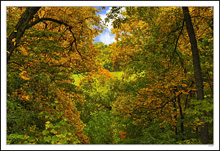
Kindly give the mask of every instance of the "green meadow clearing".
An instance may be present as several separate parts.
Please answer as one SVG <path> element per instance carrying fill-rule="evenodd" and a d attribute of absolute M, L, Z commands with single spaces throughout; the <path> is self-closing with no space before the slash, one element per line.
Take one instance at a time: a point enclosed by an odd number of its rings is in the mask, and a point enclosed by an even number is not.
<path fill-rule="evenodd" d="M 143 77 L 145 73 L 146 72 L 142 72 L 138 74 L 131 74 L 130 76 L 122 71 L 113 71 L 115 72 L 110 72 L 113 76 L 119 79 L 125 78 L 127 81 L 133 80 L 136 76 Z M 86 74 L 80 73 L 82 74 L 73 74 L 72 78 L 75 80 L 74 84 L 78 86 L 80 81 L 83 77 L 86 77 Z"/>
<path fill-rule="evenodd" d="M 80 80 L 84 77 L 86 77 L 86 75 L 84 74 L 73 74 L 72 78 L 75 80 L 74 84 L 77 85 L 79 85 Z M 113 77 L 121 78 L 122 78 L 122 77 L 124 73 L 125 72 L 120 71 L 116 71 L 114 72 L 109 72 L 113 75 L 115 76 Z"/>

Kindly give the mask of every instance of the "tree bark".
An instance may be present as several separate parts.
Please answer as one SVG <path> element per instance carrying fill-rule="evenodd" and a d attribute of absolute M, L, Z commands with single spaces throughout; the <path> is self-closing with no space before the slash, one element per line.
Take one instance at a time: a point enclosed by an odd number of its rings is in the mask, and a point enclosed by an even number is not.
<path fill-rule="evenodd" d="M 182 7 L 183 12 L 187 30 L 191 45 L 191 49 L 192 53 L 193 61 L 194 75 L 196 83 L 197 91 L 197 100 L 204 100 L 204 96 L 203 85 L 202 75 L 200 63 L 199 52 L 197 45 L 197 41 L 195 35 L 194 29 L 192 24 L 191 17 L 189 13 L 188 7 Z M 201 127 L 201 133 L 202 143 L 204 144 L 208 144 L 209 138 L 208 131 L 208 127 L 206 123 L 204 123 Z M 203 118 L 202 121 L 204 122 Z M 204 115 L 205 117 L 205 112 Z M 205 103 L 204 101 L 203 103 Z"/>
<path fill-rule="evenodd" d="M 33 17 L 37 12 L 40 8 L 41 7 L 27 7 L 25 11 L 21 16 L 21 17 L 15 27 L 15 30 L 11 33 L 7 39 L 7 63 L 10 59 L 10 58 L 12 55 L 14 51 L 18 45 L 19 42 L 24 33 L 27 28 L 27 27 L 29 24 L 29 23 L 33 18 Z"/>
<path fill-rule="evenodd" d="M 181 128 L 181 133 L 185 132 L 184 131 L 184 124 L 183 126 L 184 122 L 183 124 L 184 116 L 182 110 L 180 97 L 179 95 L 177 99 L 178 101 L 179 110 L 181 119 L 181 126 L 180 124 Z"/>

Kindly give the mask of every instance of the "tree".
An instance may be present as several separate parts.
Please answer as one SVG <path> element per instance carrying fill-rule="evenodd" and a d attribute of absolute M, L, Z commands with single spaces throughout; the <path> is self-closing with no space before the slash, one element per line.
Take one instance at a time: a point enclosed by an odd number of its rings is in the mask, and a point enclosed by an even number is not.
<path fill-rule="evenodd" d="M 192 55 L 193 59 L 194 74 L 196 83 L 197 91 L 197 99 L 202 101 L 203 99 L 204 101 L 204 96 L 203 85 L 202 75 L 200 63 L 199 52 L 197 45 L 197 42 L 195 34 L 192 23 L 190 14 L 189 13 L 188 7 L 182 7 L 185 21 L 186 23 L 187 31 L 190 39 Z M 203 123 L 201 129 L 202 143 L 207 144 L 209 141 L 208 131 L 208 127 L 206 123 Z M 205 116 L 206 116 L 205 112 L 204 115 Z M 204 103 L 206 102 L 202 102 Z"/>
<path fill-rule="evenodd" d="M 151 8 L 133 7 L 127 8 L 124 14 L 126 18 L 123 22 L 118 22 L 118 28 L 114 28 L 113 31 L 116 35 L 117 43 L 112 45 L 112 54 L 113 66 L 118 66 L 124 69 L 130 68 L 135 74 L 145 72 L 145 86 L 139 88 L 139 91 L 135 99 L 129 101 L 133 109 L 129 109 L 124 105 L 119 105 L 125 107 L 118 110 L 125 111 L 124 116 L 135 118 L 134 123 L 138 125 L 150 124 L 156 121 L 160 123 L 162 128 L 166 127 L 170 127 L 170 130 L 174 131 L 176 135 L 177 141 L 182 141 L 191 140 L 194 138 L 186 138 L 187 134 L 185 133 L 194 133 L 193 129 L 199 126 L 203 122 L 200 120 L 195 120 L 198 122 L 187 121 L 189 114 L 189 110 L 193 115 L 202 113 L 196 109 L 200 108 L 202 110 L 209 110 L 209 116 L 211 116 L 212 112 L 207 103 L 207 107 L 202 108 L 202 106 L 194 104 L 194 98 L 195 90 L 193 74 L 193 61 L 191 58 L 190 44 L 186 36 L 187 31 L 184 25 L 186 23 L 180 7 L 169 7 L 159 8 L 155 7 Z M 211 63 L 206 55 L 205 57 L 205 52 L 211 56 L 213 49 L 204 49 L 203 37 L 208 36 L 210 41 L 207 48 L 212 47 L 212 35 L 211 37 L 212 29 L 210 25 L 211 21 L 212 11 L 207 8 L 191 8 L 191 12 L 193 13 L 193 23 L 196 27 L 196 33 L 200 36 L 196 37 L 201 40 L 199 44 L 200 48 L 203 47 L 202 55 L 203 59 L 203 63 Z M 211 85 L 212 78 L 207 74 L 204 75 Z M 206 71 L 210 69 L 204 65 L 204 70 Z M 201 117 L 201 115 L 196 115 L 196 119 Z M 193 114 L 190 109 L 194 110 Z M 141 81 L 137 79 L 137 83 Z M 135 134 L 131 135 L 132 136 L 136 136 Z M 199 139 L 197 143 L 200 143 Z M 211 94 L 207 91 L 206 93 Z"/>
<path fill-rule="evenodd" d="M 207 7 L 192 7 L 188 8 L 174 7 L 125 7 L 125 11 L 120 11 L 122 7 L 114 7 L 107 16 L 107 20 L 113 19 L 114 27 L 111 32 L 116 35 L 116 42 L 108 46 L 100 42 L 94 44 L 94 38 L 105 28 L 101 23 L 101 19 L 96 13 L 101 11 L 93 7 L 42 7 L 38 8 L 22 7 L 7 7 L 7 14 L 7 63 L 7 144 L 83 144 L 87 143 L 98 144 L 190 144 L 213 143 L 212 139 L 207 139 L 213 135 L 213 10 Z M 74 73 L 83 73 L 84 77 L 80 81 L 79 85 L 74 84 Z M 111 73 L 117 69 L 118 72 Z"/>
<path fill-rule="evenodd" d="M 8 116 L 7 120 L 8 124 L 8 143 L 85 143 L 89 143 L 89 139 L 83 132 L 84 125 L 80 118 L 80 113 L 74 104 L 83 104 L 83 96 L 77 92 L 76 86 L 73 85 L 74 79 L 71 78 L 73 71 L 87 71 L 97 67 L 95 62 L 96 52 L 95 45 L 93 45 L 94 37 L 97 36 L 103 27 L 100 23 L 101 18 L 95 15 L 99 11 L 92 7 L 56 7 L 26 8 L 8 7 L 8 34 L 7 45 L 8 51 L 7 78 L 8 82 L 7 93 L 7 98 L 8 106 L 7 110 Z M 34 136 L 36 139 L 29 141 L 30 136 Z M 70 137 L 62 138 L 69 133 Z M 16 127 L 17 122 L 21 127 Z M 23 138 L 17 140 L 17 136 Z M 59 129 L 62 125 L 62 131 Z M 98 28 L 93 28 L 94 25 Z M 27 118 L 27 120 L 21 120 Z M 21 110 L 22 112 L 18 114 Z"/>
<path fill-rule="evenodd" d="M 97 47 L 97 48 L 99 51 L 99 55 L 97 55 L 97 62 L 100 64 L 101 68 L 106 69 L 110 71 L 113 71 L 111 63 L 111 55 L 110 48 L 111 50 L 111 45 L 103 45 L 105 44 L 101 42 L 97 42 L 95 43 Z"/>

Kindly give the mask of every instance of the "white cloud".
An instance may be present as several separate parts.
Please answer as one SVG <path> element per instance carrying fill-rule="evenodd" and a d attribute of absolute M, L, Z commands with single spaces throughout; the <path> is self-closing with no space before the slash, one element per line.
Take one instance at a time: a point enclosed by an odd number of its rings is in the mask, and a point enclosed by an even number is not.
<path fill-rule="evenodd" d="M 115 35 L 111 35 L 111 29 L 113 28 L 112 24 L 112 20 L 111 19 L 109 23 L 106 23 L 107 27 L 107 29 L 99 36 L 99 40 L 105 44 L 108 45 L 114 42 L 116 42 L 115 37 L 114 39 Z M 102 20 L 104 21 L 102 22 L 105 22 L 106 14 L 109 13 L 112 8 L 113 7 L 109 7 L 105 14 L 98 14 L 100 15 Z M 123 7 L 121 11 L 125 11 L 125 7 Z"/>
<path fill-rule="evenodd" d="M 111 33 L 107 31 L 105 32 L 104 33 L 100 35 L 99 40 L 105 44 L 108 45 L 114 42 L 116 42 L 115 38 L 114 37 L 116 36 L 112 35 L 111 34 Z"/>
<path fill-rule="evenodd" d="M 105 21 L 106 16 L 107 12 L 108 14 L 112 8 L 113 7 L 109 7 L 107 11 L 106 9 L 106 14 L 104 14 L 100 14 L 100 15 L 102 19 L 104 23 Z M 113 29 L 112 20 L 109 21 L 111 22 L 106 23 L 107 27 L 107 30 L 111 31 L 112 27 Z M 125 7 L 122 7 L 120 11 L 120 12 L 125 11 Z M 121 15 L 120 14 L 120 16 L 121 16 Z"/>
<path fill-rule="evenodd" d="M 123 7 L 122 6 L 121 11 L 126 11 L 125 7 Z"/>
<path fill-rule="evenodd" d="M 102 19 L 104 23 L 105 21 L 106 15 L 108 13 L 109 13 L 112 7 L 108 7 L 110 8 L 106 11 L 106 14 L 104 14 L 100 14 L 100 15 Z M 111 19 L 109 23 L 106 23 L 107 27 L 107 30 L 111 31 L 112 27 L 113 28 L 112 24 L 112 20 Z"/>
<path fill-rule="evenodd" d="M 109 7 L 109 9 L 105 12 L 108 13 L 109 13 L 112 8 L 113 7 Z"/>

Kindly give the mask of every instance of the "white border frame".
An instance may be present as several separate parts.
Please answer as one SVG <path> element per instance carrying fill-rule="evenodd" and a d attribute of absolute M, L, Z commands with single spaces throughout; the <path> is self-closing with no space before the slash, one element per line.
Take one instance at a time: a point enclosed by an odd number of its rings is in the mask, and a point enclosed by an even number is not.
<path fill-rule="evenodd" d="M 1 1 L 1 36 L 2 34 L 1 43 L 1 90 L 1 144 L 3 150 L 43 150 L 47 149 L 54 150 L 102 150 L 106 149 L 117 150 L 163 150 L 215 150 L 219 150 L 219 1 L 86 1 L 85 3 L 81 1 L 20 1 Z M 215 132 L 214 137 L 214 145 L 6 145 L 6 83 L 6 23 L 6 6 L 214 6 L 214 116 L 214 128 Z"/>

